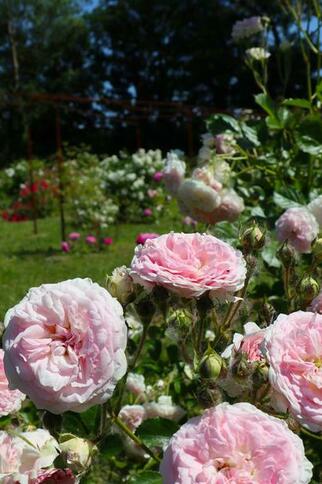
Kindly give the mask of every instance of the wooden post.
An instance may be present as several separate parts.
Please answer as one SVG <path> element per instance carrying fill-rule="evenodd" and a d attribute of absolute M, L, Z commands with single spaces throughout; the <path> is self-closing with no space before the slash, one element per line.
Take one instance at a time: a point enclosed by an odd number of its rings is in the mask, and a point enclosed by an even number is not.
<path fill-rule="evenodd" d="M 193 135 L 192 116 L 190 112 L 188 115 L 186 127 L 187 131 L 187 140 L 188 150 L 188 154 L 191 158 L 194 154 L 194 150 Z"/>
<path fill-rule="evenodd" d="M 36 234 L 38 233 L 37 212 L 37 201 L 34 190 L 33 191 L 34 185 L 34 181 L 33 160 L 33 156 L 31 128 L 28 124 L 26 128 L 27 146 L 27 156 L 29 172 L 29 181 L 31 193 L 32 214 L 33 228 L 33 233 Z"/>
<path fill-rule="evenodd" d="M 136 141 L 137 149 L 141 148 L 142 146 L 142 136 L 140 124 L 141 123 L 137 122 L 136 127 Z"/>
<path fill-rule="evenodd" d="M 63 171 L 63 157 L 62 146 L 61 127 L 61 123 L 59 110 L 56 106 L 56 124 L 55 122 L 56 130 L 56 157 L 58 177 L 59 189 L 59 208 L 60 218 L 61 238 L 61 242 L 66 240 L 65 216 L 64 209 L 65 201 Z"/>

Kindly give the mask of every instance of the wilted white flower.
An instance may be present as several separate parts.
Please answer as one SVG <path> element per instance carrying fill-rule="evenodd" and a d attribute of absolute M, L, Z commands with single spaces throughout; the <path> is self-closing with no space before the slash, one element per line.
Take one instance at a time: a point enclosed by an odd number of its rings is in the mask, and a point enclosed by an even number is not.
<path fill-rule="evenodd" d="M 256 34 L 260 32 L 265 28 L 262 22 L 262 18 L 257 16 L 252 17 L 244 19 L 235 23 L 232 30 L 232 39 L 236 42 L 244 39 Z"/>
<path fill-rule="evenodd" d="M 110 293 L 113 297 L 117 298 L 120 303 L 124 305 L 128 303 L 134 290 L 133 281 L 129 273 L 129 269 L 125 266 L 121 266 L 113 270 L 112 275 L 108 277 L 107 288 Z"/>
<path fill-rule="evenodd" d="M 126 386 L 126 387 L 130 392 L 136 396 L 139 396 L 145 393 L 146 390 L 145 379 L 143 375 L 134 373 L 129 373 L 127 377 Z"/>
<path fill-rule="evenodd" d="M 180 160 L 178 156 L 173 152 L 168 152 L 165 165 L 163 172 L 163 178 L 165 185 L 167 189 L 172 195 L 176 194 L 184 178 L 186 167 L 185 161 Z"/>
<path fill-rule="evenodd" d="M 146 411 L 147 418 L 154 418 L 158 417 L 165 418 L 171 420 L 178 421 L 186 414 L 185 410 L 181 407 L 173 403 L 171 396 L 167 396 L 163 395 L 158 398 L 157 402 L 150 402 L 145 404 L 144 407 Z"/>
<path fill-rule="evenodd" d="M 268 59 L 271 55 L 269 52 L 264 49 L 260 47 L 252 47 L 254 48 L 247 49 L 246 52 L 247 56 L 248 56 L 252 59 L 258 61 L 260 61 Z"/>

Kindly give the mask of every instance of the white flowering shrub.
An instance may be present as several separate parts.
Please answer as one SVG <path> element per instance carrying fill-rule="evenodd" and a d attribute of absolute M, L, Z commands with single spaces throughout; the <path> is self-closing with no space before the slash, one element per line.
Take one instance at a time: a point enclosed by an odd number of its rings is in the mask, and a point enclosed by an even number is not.
<path fill-rule="evenodd" d="M 86 151 L 75 150 L 69 154 L 73 156 L 64 163 L 64 176 L 66 197 L 72 221 L 75 226 L 90 229 L 97 232 L 108 227 L 115 222 L 118 211 L 118 205 L 112 199 L 107 197 L 105 192 L 104 171 L 97 156 Z"/>
<path fill-rule="evenodd" d="M 162 177 L 161 172 L 164 166 L 164 162 L 162 158 L 162 154 L 160 150 L 149 150 L 139 149 L 137 152 L 131 155 L 125 152 L 121 152 L 117 155 L 110 156 L 103 159 L 100 164 L 104 185 L 105 193 L 109 196 L 113 196 L 115 201 L 119 207 L 119 217 L 123 220 L 141 221 L 144 216 L 148 219 L 156 218 L 162 210 L 164 194 L 162 186 L 160 183 Z"/>

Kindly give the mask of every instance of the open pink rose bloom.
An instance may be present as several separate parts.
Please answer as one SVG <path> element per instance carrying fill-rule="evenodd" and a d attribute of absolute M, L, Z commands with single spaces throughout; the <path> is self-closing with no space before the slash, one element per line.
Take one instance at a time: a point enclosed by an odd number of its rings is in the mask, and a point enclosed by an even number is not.
<path fill-rule="evenodd" d="M 131 275 L 134 281 L 148 288 L 157 285 L 162 286 L 186 298 L 197 297 L 208 291 L 221 294 L 234 293 L 243 287 L 246 275 L 246 265 L 242 254 L 226 243 L 208 234 L 194 234 L 170 233 L 145 242 L 144 246 L 137 246 L 131 266 Z"/>
<path fill-rule="evenodd" d="M 312 465 L 305 456 L 303 443 L 299 437 L 288 429 L 287 425 L 282 421 L 265 413 L 248 403 L 239 403 L 232 405 L 223 403 L 215 407 L 206 410 L 202 416 L 189 419 L 171 439 L 160 467 L 163 478 L 163 484 L 256 484 L 267 484 L 271 483 L 286 484 L 308 484 L 312 476 Z"/>
<path fill-rule="evenodd" d="M 278 411 L 289 411 L 299 423 L 314 432 L 322 431 L 322 315 L 317 313 L 298 311 L 287 315 L 281 314 L 274 323 L 267 329 L 264 342 L 266 357 L 270 366 L 269 373 L 270 383 L 277 393 Z"/>
<path fill-rule="evenodd" d="M 5 319 L 4 347 L 5 351 L 4 364 L 10 387 L 26 393 L 38 408 L 45 409 L 57 414 L 70 410 L 81 412 L 93 405 L 104 403 L 112 394 L 117 382 L 125 374 L 127 366 L 125 351 L 127 340 L 127 331 L 121 305 L 102 287 L 88 279 L 74 279 L 55 284 L 45 284 L 37 288 L 33 288 L 21 302 L 7 312 Z"/>

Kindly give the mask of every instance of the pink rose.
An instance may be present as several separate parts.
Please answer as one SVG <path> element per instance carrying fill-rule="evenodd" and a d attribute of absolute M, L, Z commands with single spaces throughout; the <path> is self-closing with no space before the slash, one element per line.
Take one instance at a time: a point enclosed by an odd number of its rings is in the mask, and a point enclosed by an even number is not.
<path fill-rule="evenodd" d="M 64 241 L 62 241 L 61 244 L 61 250 L 66 253 L 70 251 L 70 247 L 68 242 Z"/>
<path fill-rule="evenodd" d="M 216 152 L 219 154 L 228 154 L 232 155 L 236 152 L 235 147 L 236 143 L 233 136 L 229 134 L 220 134 L 215 136 L 215 144 Z"/>
<path fill-rule="evenodd" d="M 68 469 L 48 469 L 50 470 L 45 470 L 40 473 L 35 480 L 32 481 L 32 484 L 53 484 L 57 483 L 64 484 L 74 484 L 77 482 L 75 477 L 73 474 L 72 470 Z"/>
<path fill-rule="evenodd" d="M 210 235 L 197 233 L 193 234 L 171 233 L 146 242 L 144 246 L 137 246 L 131 265 L 131 275 L 134 281 L 148 288 L 159 285 L 186 298 L 198 297 L 210 290 L 213 294 L 222 293 L 234 293 L 243 287 L 246 274 L 246 263 L 241 253 L 226 243 Z"/>
<path fill-rule="evenodd" d="M 245 208 L 243 199 L 237 194 L 235 190 L 231 189 L 224 189 L 220 192 L 221 200 L 220 205 L 213 211 L 211 219 L 211 223 L 214 224 L 226 220 L 232 222 L 236 220 Z"/>
<path fill-rule="evenodd" d="M 159 171 L 157 172 L 155 172 L 153 176 L 153 180 L 157 182 L 160 182 L 162 180 L 163 176 L 163 172 Z"/>
<path fill-rule="evenodd" d="M 322 341 L 322 315 L 315 313 L 298 311 L 288 315 L 280 314 L 274 324 L 267 328 L 264 343 L 266 357 L 270 366 L 269 371 L 269 380 L 274 390 L 281 396 L 279 410 L 289 410 L 300 424 L 315 432 L 322 431 L 322 359 L 321 355 Z M 284 408 L 280 407 L 283 403 Z"/>
<path fill-rule="evenodd" d="M 127 331 L 121 305 L 102 287 L 88 279 L 73 279 L 54 284 L 47 284 L 31 289 L 23 300 L 7 312 L 4 323 L 5 327 L 4 340 L 5 355 L 4 362 L 7 376 L 12 388 L 17 388 L 28 395 L 38 408 L 46 409 L 55 414 L 70 410 L 77 412 L 82 412 L 93 405 L 102 403 L 110 398 L 117 382 L 125 374 L 127 366 L 125 351 L 127 340 Z"/>
<path fill-rule="evenodd" d="M 312 301 L 308 309 L 308 310 L 312 312 L 316 312 L 322 314 L 322 290 Z"/>
<path fill-rule="evenodd" d="M 75 241 L 79 239 L 80 237 L 80 233 L 76 232 L 71 232 L 68 237 L 70 240 Z"/>
<path fill-rule="evenodd" d="M 222 188 L 222 184 L 214 178 L 214 176 L 210 169 L 205 168 L 207 167 L 203 167 L 201 168 L 197 168 L 193 171 L 192 175 L 192 179 L 201 181 L 212 188 L 217 192 L 221 190 Z"/>
<path fill-rule="evenodd" d="M 299 253 L 309 253 L 311 250 L 311 245 L 313 241 L 317 236 L 319 231 L 319 226 L 314 216 L 304 207 L 297 208 L 290 208 L 284 212 L 276 222 L 276 227 L 277 239 L 281 242 L 288 241 Z"/>
<path fill-rule="evenodd" d="M 244 325 L 244 335 L 235 332 L 233 339 L 233 343 L 222 353 L 222 357 L 234 359 L 235 354 L 242 352 L 247 356 L 248 361 L 260 361 L 265 359 L 264 355 L 261 348 L 265 335 L 266 329 L 260 329 L 254 322 L 249 322 Z"/>
<path fill-rule="evenodd" d="M 266 414 L 249 403 L 238 403 L 234 405 L 224 403 L 209 409 L 201 416 L 188 420 L 171 439 L 168 447 L 165 452 L 160 468 L 164 484 L 206 484 L 251 483 L 266 484 L 270 483 L 289 484 L 308 484 L 312 476 L 312 465 L 305 456 L 303 443 L 299 437 L 289 430 L 285 422 Z"/>
<path fill-rule="evenodd" d="M 144 208 L 143 214 L 145 217 L 149 217 L 153 215 L 153 213 L 152 209 L 148 208 L 146 208 L 145 210 Z"/>
<path fill-rule="evenodd" d="M 119 417 L 127 426 L 133 433 L 142 423 L 147 417 L 147 415 L 144 406 L 140 405 L 126 405 L 120 410 Z M 131 455 L 144 459 L 149 457 L 141 447 L 134 443 L 132 439 L 131 439 L 122 432 L 121 435 L 126 451 Z M 117 427 L 115 430 L 117 433 L 121 432 Z"/>
<path fill-rule="evenodd" d="M 104 237 L 102 241 L 105 246 L 107 246 L 112 245 L 113 241 L 114 240 L 110 237 Z"/>
<path fill-rule="evenodd" d="M 151 198 L 151 199 L 156 197 L 158 193 L 157 190 L 149 189 L 148 189 L 147 193 L 149 198 Z"/>
<path fill-rule="evenodd" d="M 4 351 L 0 348 L 0 396 L 1 394 L 0 403 L 0 417 L 13 413 L 17 411 L 21 408 L 21 402 L 25 399 L 25 395 L 18 390 L 9 390 L 8 385 L 8 381 L 4 369 L 3 359 L 4 357 Z"/>
<path fill-rule="evenodd" d="M 185 217 L 184 217 L 182 221 L 184 225 L 195 227 L 196 227 L 198 222 L 192 218 L 188 216 L 187 216 Z"/>
<path fill-rule="evenodd" d="M 96 237 L 92 235 L 88 235 L 85 240 L 88 245 L 95 245 L 97 243 L 97 239 Z"/>
<path fill-rule="evenodd" d="M 141 244 L 143 245 L 146 241 L 150 239 L 154 239 L 160 236 L 156 233 L 141 233 L 137 236 L 136 241 L 137 244 Z"/>

